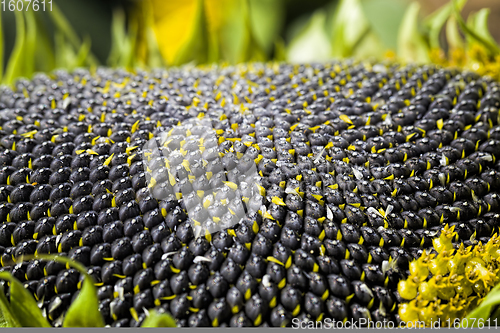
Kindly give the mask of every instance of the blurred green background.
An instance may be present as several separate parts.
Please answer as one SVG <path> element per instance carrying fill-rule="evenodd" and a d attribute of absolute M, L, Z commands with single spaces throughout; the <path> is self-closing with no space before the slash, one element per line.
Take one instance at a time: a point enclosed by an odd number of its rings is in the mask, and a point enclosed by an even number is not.
<path fill-rule="evenodd" d="M 478 61 L 490 71 L 499 71 L 491 66 L 500 52 L 500 0 L 242 0 L 52 0 L 56 9 L 51 12 L 24 13 L 20 16 L 8 10 L 1 12 L 0 45 L 3 45 L 3 58 L 0 47 L 0 64 L 3 63 L 3 82 L 8 83 L 18 76 L 30 76 L 37 71 L 49 71 L 55 68 L 71 69 L 82 66 L 105 65 L 130 68 L 179 65 L 192 62 L 198 64 L 218 62 L 236 63 L 246 61 L 285 60 L 295 62 L 321 61 L 345 57 L 383 59 L 391 58 L 406 62 L 435 62 L 443 64 L 477 66 Z"/>
<path fill-rule="evenodd" d="M 92 40 L 92 44 L 91 49 L 101 63 L 106 63 L 111 47 L 111 29 L 113 9 L 122 8 L 128 11 L 132 11 L 137 3 L 132 0 L 52 0 L 58 5 L 77 33 L 82 37 L 88 34 Z M 324 6 L 334 6 L 337 1 L 325 0 L 288 0 L 283 8 L 285 20 L 280 32 L 284 36 L 290 37 L 290 33 L 286 33 L 289 27 L 297 23 L 296 20 L 300 18 L 302 21 L 315 10 Z M 5 53 L 10 54 L 14 45 L 15 35 L 15 18 L 14 13 L 6 10 L 3 14 L 3 27 L 5 43 Z M 54 30 L 49 21 L 45 22 L 50 29 L 52 34 Z M 5 57 L 4 64 L 5 65 L 9 57 Z M 176 0 L 180 2 L 185 0 Z M 265 0 L 272 2 L 273 0 Z"/>
<path fill-rule="evenodd" d="M 123 0 L 53 0 L 60 8 L 75 30 L 81 36 L 90 35 L 92 42 L 92 51 L 100 61 L 105 63 L 110 50 L 111 40 L 111 36 L 110 29 L 113 9 L 117 7 L 131 7 L 131 2 Z M 5 53 L 9 55 L 13 48 L 16 34 L 15 14 L 7 10 L 2 13 L 5 47 Z M 44 22 L 50 33 L 54 34 L 54 28 L 49 19 L 43 14 Z M 8 60 L 8 57 L 4 57 L 4 66 Z"/>

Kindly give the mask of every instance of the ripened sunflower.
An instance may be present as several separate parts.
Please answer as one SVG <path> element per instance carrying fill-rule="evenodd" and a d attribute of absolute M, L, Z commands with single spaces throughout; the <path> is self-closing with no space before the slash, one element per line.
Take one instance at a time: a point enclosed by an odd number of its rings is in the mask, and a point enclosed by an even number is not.
<path fill-rule="evenodd" d="M 348 44 L 345 29 L 352 23 L 347 18 L 334 28 L 335 52 L 356 58 L 297 64 L 276 61 L 221 64 L 210 60 L 235 62 L 264 58 L 278 49 L 263 41 L 253 24 L 249 1 L 152 1 L 144 4 L 123 35 L 124 16 L 117 12 L 112 59 L 125 66 L 179 65 L 194 60 L 198 65 L 152 69 L 80 68 L 18 78 L 0 89 L 0 288 L 0 324 L 4 326 L 260 326 L 293 326 L 301 322 L 354 321 L 362 325 L 390 322 L 408 326 L 459 326 L 469 314 L 477 325 L 495 324 L 497 302 L 494 292 L 499 280 L 500 174 L 500 89 L 497 44 L 483 28 L 488 12 L 480 12 L 465 24 L 458 12 L 462 3 L 452 2 L 425 22 L 432 33 L 418 35 L 418 5 L 411 4 L 403 18 L 397 59 L 368 60 L 356 46 L 382 43 L 366 22 L 355 44 Z M 327 12 L 317 12 L 287 50 L 300 50 L 312 40 L 330 39 L 323 30 Z M 20 74 L 19 60 L 28 44 L 19 40 L 8 69 L 8 81 Z M 449 52 L 441 50 L 433 37 L 447 23 Z M 357 2 L 340 1 L 338 12 L 363 14 Z M 240 27 L 241 46 L 230 45 L 226 29 Z M 468 36 L 468 48 L 461 48 L 457 27 Z M 18 14 L 18 35 L 23 36 L 24 18 L 30 14 Z M 68 23 L 58 16 L 59 27 Z"/>

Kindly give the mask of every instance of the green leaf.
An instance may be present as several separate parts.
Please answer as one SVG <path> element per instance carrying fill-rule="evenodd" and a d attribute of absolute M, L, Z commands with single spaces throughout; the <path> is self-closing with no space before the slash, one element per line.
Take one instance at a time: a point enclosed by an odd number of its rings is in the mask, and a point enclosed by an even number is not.
<path fill-rule="evenodd" d="M 498 51 L 499 47 L 495 40 L 491 35 L 489 31 L 488 24 L 488 18 L 490 14 L 490 8 L 483 8 L 476 13 L 474 21 L 474 26 L 470 28 L 472 28 L 477 34 L 479 36 L 485 40 L 489 44 L 494 46 Z"/>
<path fill-rule="evenodd" d="M 23 51 L 25 54 L 25 76 L 30 77 L 34 73 L 35 69 L 35 58 L 37 57 L 31 56 L 35 54 L 37 35 L 37 29 L 35 15 L 35 11 L 29 10 L 25 12 L 26 18 L 26 37 L 25 46 Z"/>
<path fill-rule="evenodd" d="M 126 35 L 125 44 L 125 48 L 122 60 L 122 66 L 128 69 L 133 69 L 136 65 L 136 49 L 139 30 L 139 26 L 138 22 L 135 18 L 131 18 L 129 22 L 128 29 Z"/>
<path fill-rule="evenodd" d="M 35 15 L 37 34 L 35 49 L 35 54 L 38 56 L 34 57 L 35 63 L 35 71 L 50 72 L 55 68 L 55 63 L 54 46 L 52 40 L 52 36 L 49 36 L 46 26 L 39 15 Z"/>
<path fill-rule="evenodd" d="M 286 61 L 286 48 L 284 40 L 282 38 L 278 37 L 275 42 L 274 51 L 274 60 L 277 61 Z"/>
<path fill-rule="evenodd" d="M 435 11 L 426 17 L 424 21 L 424 25 L 428 30 L 429 37 L 429 41 L 431 48 L 436 49 L 440 48 L 440 33 L 443 26 L 452 14 L 453 12 L 452 3 L 447 3 L 439 8 Z M 466 2 L 461 0 L 464 4 Z"/>
<path fill-rule="evenodd" d="M 462 49 L 464 46 L 464 42 L 462 37 L 458 29 L 458 25 L 455 16 L 451 16 L 448 20 L 446 24 L 446 37 L 449 48 L 453 50 L 454 49 Z"/>
<path fill-rule="evenodd" d="M 248 2 L 248 8 L 251 30 L 256 41 L 265 52 L 269 54 L 277 37 L 282 28 L 284 21 L 284 0 L 252 0 Z"/>
<path fill-rule="evenodd" d="M 383 58 L 385 49 L 382 44 L 377 34 L 372 31 L 367 31 L 365 35 L 359 40 L 357 44 L 354 45 L 353 50 L 352 57 L 363 60 L 369 58 L 376 58 L 380 59 Z"/>
<path fill-rule="evenodd" d="M 86 62 L 86 60 L 90 52 L 91 48 L 91 40 L 89 36 L 86 36 L 78 52 L 75 62 L 69 69 L 72 69 L 85 66 Z"/>
<path fill-rule="evenodd" d="M 175 320 L 168 314 L 164 313 L 160 313 L 155 310 L 151 310 L 146 318 L 143 322 L 141 326 L 142 327 L 150 327 L 148 328 L 157 327 L 177 327 Z"/>
<path fill-rule="evenodd" d="M 407 6 L 407 2 L 398 0 L 362 0 L 361 3 L 364 15 L 370 24 L 371 27 L 377 36 L 386 48 L 397 49 L 397 44 L 398 28 L 400 25 Z"/>
<path fill-rule="evenodd" d="M 206 18 L 203 0 L 196 0 L 196 9 L 193 32 L 189 39 L 189 41 L 183 45 L 176 55 L 173 64 L 177 66 L 194 60 L 197 63 L 202 63 L 206 62 L 208 53 L 208 38 Z"/>
<path fill-rule="evenodd" d="M 491 290 L 478 307 L 469 313 L 466 318 L 468 320 L 462 320 L 461 324 L 467 324 L 463 327 L 477 327 L 478 321 L 480 319 L 485 320 L 489 318 L 493 309 L 500 304 L 500 285 L 498 285 Z"/>
<path fill-rule="evenodd" d="M 486 47 L 488 51 L 492 54 L 496 54 L 500 53 L 500 47 L 494 42 L 484 37 L 484 32 L 483 28 L 480 29 L 481 33 L 477 32 L 476 30 L 478 26 L 486 27 L 486 23 L 488 15 L 483 14 L 480 22 L 476 23 L 476 17 L 472 16 L 470 19 L 469 24 L 465 23 L 460 13 L 459 0 L 452 0 L 453 2 L 454 15 L 460 27 L 466 36 L 470 40 L 474 40 Z"/>
<path fill-rule="evenodd" d="M 493 310 L 491 316 L 490 314 L 490 319 L 494 320 L 495 319 L 500 319 L 500 306 L 496 305 L 498 306 L 495 306 Z"/>
<path fill-rule="evenodd" d="M 15 79 L 23 74 L 24 61 L 23 56 L 24 56 L 23 52 L 25 41 L 25 25 L 23 12 L 19 11 L 14 11 L 16 19 L 16 33 L 15 44 L 7 64 L 5 76 L 3 79 L 4 83 L 8 84 L 12 83 Z"/>
<path fill-rule="evenodd" d="M 252 56 L 248 54 L 249 34 L 250 25 L 249 16 L 249 10 L 247 0 L 221 0 L 217 1 L 209 0 L 203 0 L 204 4 L 204 14 L 203 21 L 204 27 L 200 32 L 200 38 L 206 37 L 207 57 L 207 63 L 227 62 L 232 64 L 246 61 Z M 258 45 L 257 49 L 262 49 Z"/>
<path fill-rule="evenodd" d="M 126 45 L 125 17 L 125 13 L 122 8 L 118 7 L 113 12 L 112 18 L 111 33 L 111 48 L 109 56 L 107 61 L 110 66 L 115 67 L 120 65 L 121 63 L 122 54 L 124 53 L 127 46 Z"/>
<path fill-rule="evenodd" d="M 245 47 L 243 53 L 242 61 L 264 61 L 267 59 L 266 54 L 262 45 L 258 41 L 255 35 L 254 29 L 252 27 L 250 13 L 249 4 L 250 6 L 250 0 L 244 0 L 243 5 L 243 21 L 245 25 L 245 32 L 246 30 L 245 39 L 246 40 Z"/>
<path fill-rule="evenodd" d="M 125 13 L 122 9 L 117 9 L 113 12 L 112 31 L 112 48 L 108 60 L 108 64 L 113 67 L 123 67 L 128 69 L 132 69 L 137 65 L 136 52 L 136 48 L 139 29 L 138 23 L 135 17 L 131 18 L 128 25 L 128 30 L 126 27 L 126 20 Z"/>
<path fill-rule="evenodd" d="M 398 34 L 398 57 L 403 61 L 408 62 L 425 63 L 430 61 L 428 53 L 429 53 L 429 49 L 419 29 L 418 22 L 419 24 L 419 19 L 420 4 L 417 2 L 412 2 L 408 8 L 403 18 Z"/>
<path fill-rule="evenodd" d="M 72 44 L 76 49 L 80 44 L 80 40 L 77 34 L 74 30 L 71 25 L 67 20 L 62 12 L 59 8 L 56 3 L 54 3 L 53 10 L 49 12 L 53 21 L 56 26 L 65 36 Z"/>
<path fill-rule="evenodd" d="M 243 20 L 244 10 L 244 2 L 247 0 L 233 0 L 230 7 L 226 8 L 224 28 L 219 31 L 220 36 L 219 38 L 221 58 L 233 64 L 243 61 L 245 57 L 245 45 L 247 42 L 246 32 L 247 33 L 245 24 Z"/>
<path fill-rule="evenodd" d="M 20 325 L 15 317 L 12 313 L 10 307 L 10 305 L 4 293 L 3 286 L 0 286 L 0 327 L 20 327 Z"/>
<path fill-rule="evenodd" d="M 28 290 L 24 288 L 23 284 L 16 279 L 8 272 L 0 272 L 0 278 L 10 282 L 10 308 L 12 315 L 16 318 L 18 323 L 23 327 L 51 327 L 46 318 L 44 318 L 41 311 L 38 307 L 36 302 L 32 295 Z"/>
<path fill-rule="evenodd" d="M 83 285 L 77 298 L 71 305 L 64 318 L 63 327 L 104 327 L 105 323 L 99 311 L 99 303 L 97 295 L 97 291 L 92 280 L 88 277 L 86 277 L 83 283 Z M 86 315 L 82 315 L 83 312 Z"/>
<path fill-rule="evenodd" d="M 453 12 L 453 3 L 450 2 L 443 6 L 438 9 L 425 18 L 424 24 L 429 31 L 429 40 L 431 48 L 435 49 L 440 48 L 440 35 L 442 28 L 447 21 L 452 16 Z M 468 0 L 458 0 L 457 6 L 462 9 Z"/>
<path fill-rule="evenodd" d="M 163 59 L 160 52 L 156 34 L 153 27 L 152 22 L 154 22 L 153 11 L 150 1 L 145 1 L 144 12 L 143 10 L 145 26 L 144 31 L 146 41 L 147 51 L 147 66 L 151 68 L 157 68 L 163 66 Z"/>
<path fill-rule="evenodd" d="M 327 61 L 331 56 L 330 41 L 325 30 L 325 25 L 326 15 L 324 10 L 317 10 L 312 16 L 308 24 L 303 28 L 305 29 L 293 39 L 290 44 L 287 51 L 287 57 L 288 61 L 296 63 L 301 63 L 319 61 Z"/>
<path fill-rule="evenodd" d="M 467 20 L 465 24 L 468 29 L 471 29 L 472 34 L 468 33 L 464 33 L 466 38 L 466 42 L 469 47 L 474 43 L 480 42 L 474 38 L 473 34 L 475 33 L 474 30 L 476 14 L 473 10 L 472 12 L 470 12 L 467 18 Z"/>
<path fill-rule="evenodd" d="M 333 20 L 332 33 L 332 42 L 331 46 L 333 56 L 338 57 L 347 57 L 352 56 L 355 46 L 359 44 L 360 40 L 370 31 L 370 24 L 364 15 L 360 0 L 341 0 L 337 8 L 336 8 Z"/>
<path fill-rule="evenodd" d="M 60 31 L 73 47 L 75 49 L 79 49 L 82 43 L 81 43 L 80 39 L 75 31 L 60 9 L 54 1 L 52 5 L 52 10 L 48 11 L 49 14 L 58 30 Z M 93 54 L 90 53 L 87 60 L 90 65 L 97 65 L 98 61 Z"/>
<path fill-rule="evenodd" d="M 220 41 L 222 58 L 232 63 L 236 63 L 248 61 L 260 61 L 265 60 L 265 53 L 263 49 L 256 38 L 252 28 L 248 0 L 233 0 L 226 14 L 226 20 L 223 28 L 220 33 Z"/>
<path fill-rule="evenodd" d="M 70 68 L 75 62 L 77 57 L 75 52 L 71 44 L 67 40 L 62 32 L 56 30 L 55 35 L 55 62 L 57 68 Z"/>
<path fill-rule="evenodd" d="M 220 58 L 220 50 L 219 43 L 220 45 L 219 39 L 220 39 L 218 35 L 215 31 L 210 31 L 209 29 L 208 34 L 208 49 L 207 62 L 210 63 L 218 62 Z"/>

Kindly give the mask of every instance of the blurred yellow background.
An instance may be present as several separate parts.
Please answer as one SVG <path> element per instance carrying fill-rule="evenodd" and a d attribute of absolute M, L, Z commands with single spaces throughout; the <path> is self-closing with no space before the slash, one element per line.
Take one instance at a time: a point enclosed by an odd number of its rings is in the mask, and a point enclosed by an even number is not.
<path fill-rule="evenodd" d="M 249 0 L 53 0 L 53 11 L 1 12 L 0 44 L 3 48 L 3 58 L 0 50 L 0 78 L 4 72 L 2 83 L 9 83 L 17 76 L 31 77 L 35 71 L 48 71 L 58 68 L 73 69 L 77 67 L 105 65 L 130 69 L 164 66 L 177 66 L 185 64 L 239 63 L 249 61 L 283 61 L 298 62 L 327 61 L 335 58 L 396 59 L 403 62 L 434 63 L 472 68 L 495 76 L 499 73 L 500 35 L 500 0 Z M 32 58 L 33 51 L 38 57 Z"/>

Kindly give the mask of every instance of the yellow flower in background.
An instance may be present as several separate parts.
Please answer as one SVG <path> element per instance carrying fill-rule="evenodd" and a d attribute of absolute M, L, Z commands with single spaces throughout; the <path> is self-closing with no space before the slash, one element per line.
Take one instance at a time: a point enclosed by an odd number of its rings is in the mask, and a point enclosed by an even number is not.
<path fill-rule="evenodd" d="M 192 61 L 199 63 L 226 61 L 233 63 L 251 60 L 265 60 L 269 55 L 282 24 L 282 0 L 148 0 L 140 3 L 144 6 L 150 6 L 150 22 L 145 23 L 152 25 L 160 53 L 167 65 L 178 65 Z"/>
<path fill-rule="evenodd" d="M 121 33 L 123 42 L 119 41 L 109 62 L 113 66 L 123 66 L 130 69 L 137 67 L 177 66 L 187 63 L 201 64 L 224 63 L 234 64 L 251 61 L 284 60 L 295 62 L 325 61 L 338 57 L 373 58 L 406 62 L 430 63 L 469 69 L 482 74 L 487 74 L 496 78 L 500 77 L 500 66 L 497 60 L 500 55 L 500 48 L 487 30 L 487 22 L 489 11 L 485 9 L 470 15 L 466 23 L 459 13 L 466 0 L 457 0 L 447 3 L 422 21 L 419 16 L 419 5 L 414 0 L 408 7 L 397 0 L 337 0 L 335 10 L 318 9 L 310 18 L 295 26 L 287 41 L 279 36 L 283 27 L 286 0 L 145 0 L 137 2 L 139 10 L 133 11 L 128 29 Z M 446 33 L 447 52 L 442 39 L 444 29 Z M 139 23 L 137 28 L 131 23 L 135 18 Z"/>
<path fill-rule="evenodd" d="M 192 37 L 195 32 L 197 13 L 200 1 L 196 0 L 171 1 L 160 0 L 151 0 L 153 11 L 153 25 L 155 33 L 157 37 L 157 42 L 163 57 L 168 64 L 174 64 L 176 57 L 182 48 Z"/>
<path fill-rule="evenodd" d="M 443 326 L 449 324 L 448 319 L 462 319 L 481 303 L 488 305 L 488 293 L 493 290 L 498 290 L 498 283 L 500 276 L 500 238 L 498 234 L 494 234 L 486 244 L 480 242 L 473 246 L 465 247 L 462 243 L 458 249 L 449 242 L 456 237 L 457 233 L 446 225 L 442 230 L 440 236 L 433 239 L 433 246 L 436 253 L 429 256 L 425 253 L 418 259 L 410 263 L 410 275 L 407 279 L 399 281 L 398 290 L 401 297 L 408 302 L 400 303 L 398 311 L 402 320 L 407 321 L 423 320 L 429 326 L 439 318 Z M 490 299 L 498 296 L 493 294 Z"/>
<path fill-rule="evenodd" d="M 207 19 L 207 25 L 210 32 L 220 32 L 220 30 L 228 20 L 228 15 L 233 11 L 235 6 L 242 1 L 236 0 L 205 0 L 205 8 Z"/>

